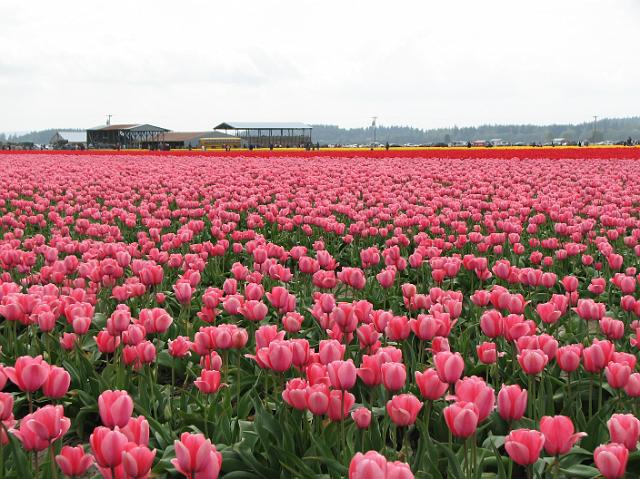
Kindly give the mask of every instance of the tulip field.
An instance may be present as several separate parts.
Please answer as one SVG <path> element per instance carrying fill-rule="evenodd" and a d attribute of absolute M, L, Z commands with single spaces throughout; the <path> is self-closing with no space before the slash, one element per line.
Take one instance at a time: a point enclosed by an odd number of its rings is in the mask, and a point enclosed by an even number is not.
<path fill-rule="evenodd" d="M 640 374 L 637 365 L 640 331 L 640 148 L 535 149 L 411 151 L 236 152 L 229 154 L 0 152 L 0 478 L 53 478 L 323 479 L 640 478 Z"/>

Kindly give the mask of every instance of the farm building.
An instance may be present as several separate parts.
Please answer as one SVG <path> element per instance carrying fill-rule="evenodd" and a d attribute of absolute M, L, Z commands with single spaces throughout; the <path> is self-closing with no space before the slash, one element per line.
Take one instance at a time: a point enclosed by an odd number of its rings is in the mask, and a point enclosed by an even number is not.
<path fill-rule="evenodd" d="M 210 131 L 200 132 L 177 132 L 171 131 L 165 133 L 156 141 L 143 143 L 143 147 L 148 147 L 162 149 L 167 147 L 171 149 L 198 148 L 202 147 L 211 148 L 240 147 L 240 138 L 235 136 L 223 133 Z"/>
<path fill-rule="evenodd" d="M 87 143 L 87 135 L 86 131 L 57 131 L 52 137 L 49 142 L 49 144 L 55 147 L 66 147 L 85 148 Z"/>
<path fill-rule="evenodd" d="M 287 147 L 308 147 L 311 143 L 311 137 L 312 127 L 306 124 L 297 122 L 225 122 L 214 127 L 214 130 L 221 130 L 227 133 L 231 132 L 231 134 L 241 139 L 241 146 L 250 148 Z"/>
<path fill-rule="evenodd" d="M 86 130 L 88 146 L 92 148 L 142 148 L 152 142 L 163 142 L 163 137 L 169 130 L 149 124 L 109 124 L 88 129 Z"/>

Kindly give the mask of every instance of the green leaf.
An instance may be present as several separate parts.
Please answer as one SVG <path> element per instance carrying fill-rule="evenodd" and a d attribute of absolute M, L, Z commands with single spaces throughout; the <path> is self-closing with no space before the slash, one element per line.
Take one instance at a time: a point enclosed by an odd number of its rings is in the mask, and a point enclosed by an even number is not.
<path fill-rule="evenodd" d="M 453 474 L 452 478 L 458 479 L 462 479 L 463 475 L 461 470 L 459 461 L 451 450 L 448 446 L 448 444 L 438 443 L 439 448 L 444 452 L 447 457 L 448 461 L 449 469 Z"/>
<path fill-rule="evenodd" d="M 561 472 L 572 478 L 594 478 L 599 476 L 601 474 L 597 468 L 591 466 L 578 464 L 566 469 L 560 468 Z"/>
<path fill-rule="evenodd" d="M 9 448 L 11 452 L 10 456 L 13 460 L 13 463 L 17 474 L 16 477 L 29 479 L 33 477 L 31 473 L 26 466 L 29 462 L 17 438 L 13 434 L 9 433 L 8 435 L 9 441 Z"/>

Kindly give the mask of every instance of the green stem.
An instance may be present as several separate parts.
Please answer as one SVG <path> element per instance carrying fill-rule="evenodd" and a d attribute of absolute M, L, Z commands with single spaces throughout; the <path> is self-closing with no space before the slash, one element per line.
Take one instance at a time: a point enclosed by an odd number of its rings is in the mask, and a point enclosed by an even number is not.
<path fill-rule="evenodd" d="M 603 382 L 603 375 L 601 371 L 599 374 L 599 385 L 598 404 L 598 410 L 599 412 L 602 408 L 603 396 L 603 386 L 602 388 Z"/>
<path fill-rule="evenodd" d="M 240 420 L 238 412 L 239 410 L 240 392 L 240 382 L 241 360 L 241 354 L 240 350 L 237 351 L 236 372 L 236 415 Z"/>
<path fill-rule="evenodd" d="M 466 479 L 470 479 L 470 463 L 468 451 L 468 439 L 463 440 L 464 454 L 464 472 Z"/>
<path fill-rule="evenodd" d="M 51 476 L 53 479 L 57 479 L 57 470 L 54 455 L 54 448 L 52 444 L 49 448 L 50 463 L 51 471 Z"/>
<path fill-rule="evenodd" d="M 176 361 L 174 357 L 173 364 L 171 370 L 171 387 L 169 396 L 170 418 L 170 422 L 173 430 L 174 426 L 174 405 L 175 383 L 175 373 Z"/>

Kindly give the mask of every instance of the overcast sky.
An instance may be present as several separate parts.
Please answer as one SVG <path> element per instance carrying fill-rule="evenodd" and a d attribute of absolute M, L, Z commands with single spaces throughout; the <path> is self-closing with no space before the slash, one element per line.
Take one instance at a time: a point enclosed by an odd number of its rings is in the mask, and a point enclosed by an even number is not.
<path fill-rule="evenodd" d="M 538 124 L 591 121 L 592 115 L 615 117 L 640 115 L 640 0 L 472 0 L 466 1 L 286 0 L 198 1 L 120 0 L 98 1 L 0 0 L 0 131 L 18 131 L 60 127 L 89 127 L 104 123 L 106 114 L 113 114 L 113 123 L 143 122 L 178 130 L 209 129 L 223 121 L 300 121 L 353 127 L 370 125 L 370 116 L 378 116 L 380 125 L 409 125 L 423 128 L 501 123 L 531 123 Z"/>

